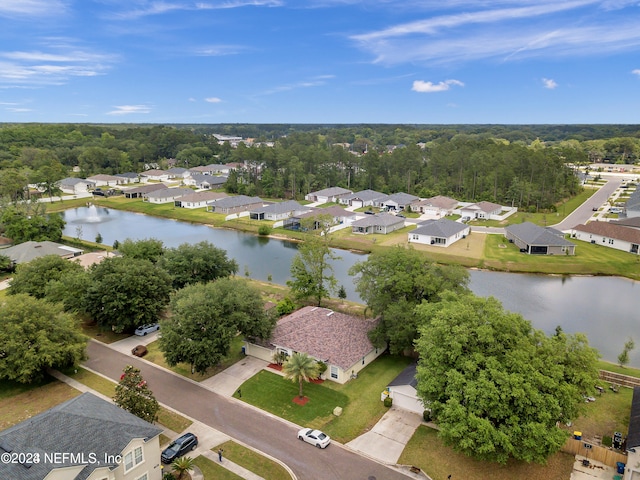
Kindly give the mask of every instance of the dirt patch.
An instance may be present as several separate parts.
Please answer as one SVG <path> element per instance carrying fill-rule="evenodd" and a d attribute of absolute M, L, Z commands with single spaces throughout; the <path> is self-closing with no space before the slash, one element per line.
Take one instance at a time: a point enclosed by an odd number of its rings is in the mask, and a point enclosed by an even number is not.
<path fill-rule="evenodd" d="M 301 397 L 297 396 L 292 399 L 293 403 L 295 403 L 302 406 L 306 405 L 306 404 L 309 400 L 309 398 L 307 397 Z"/>
<path fill-rule="evenodd" d="M 278 371 L 282 371 L 282 365 L 270 363 L 269 365 L 268 363 L 268 368 L 270 368 Z"/>

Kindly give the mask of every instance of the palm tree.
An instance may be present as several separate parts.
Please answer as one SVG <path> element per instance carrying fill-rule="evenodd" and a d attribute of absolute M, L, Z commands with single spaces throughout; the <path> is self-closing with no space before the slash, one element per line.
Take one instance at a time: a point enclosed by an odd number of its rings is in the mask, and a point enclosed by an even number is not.
<path fill-rule="evenodd" d="M 294 353 L 283 365 L 282 371 L 286 379 L 290 379 L 294 382 L 298 382 L 299 386 L 299 397 L 303 398 L 303 381 L 309 382 L 312 379 L 316 379 L 319 375 L 319 370 L 318 363 L 312 358 L 305 353 Z"/>
<path fill-rule="evenodd" d="M 177 480 L 181 480 L 186 472 L 193 469 L 194 464 L 194 460 L 189 457 L 179 457 L 172 462 L 172 466 L 174 470 L 178 475 Z"/>

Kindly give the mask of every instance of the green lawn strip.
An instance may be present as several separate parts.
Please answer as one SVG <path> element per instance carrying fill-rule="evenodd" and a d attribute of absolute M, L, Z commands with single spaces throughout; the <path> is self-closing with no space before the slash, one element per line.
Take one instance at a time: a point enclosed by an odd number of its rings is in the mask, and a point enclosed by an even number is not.
<path fill-rule="evenodd" d="M 101 327 L 96 323 L 86 320 L 79 323 L 83 333 L 89 337 L 93 338 L 103 343 L 108 344 L 130 337 L 130 334 L 122 333 L 116 333 L 109 329 L 105 329 Z"/>
<path fill-rule="evenodd" d="M 261 371 L 241 386 L 242 400 L 255 406 L 302 426 L 321 429 L 337 441 L 344 443 L 349 441 L 371 428 L 386 411 L 380 399 L 380 395 L 389 382 L 403 370 L 410 360 L 406 358 L 385 355 L 375 361 L 358 374 L 358 378 L 342 385 L 327 380 L 321 384 L 305 383 L 303 387 L 303 394 L 310 399 L 304 407 L 294 403 L 293 398 L 298 394 L 298 386 L 279 375 L 266 371 Z M 333 409 L 338 406 L 344 408 L 340 417 L 333 416 Z M 234 396 L 238 398 L 237 391 Z"/>
<path fill-rule="evenodd" d="M 216 366 L 208 369 L 205 374 L 195 373 L 191 373 L 191 366 L 185 363 L 181 363 L 175 366 L 169 366 L 165 359 L 163 354 L 159 347 L 159 343 L 157 340 L 147 345 L 148 352 L 144 359 L 170 370 L 178 374 L 198 382 L 205 380 L 222 371 L 245 357 L 242 353 L 243 338 L 237 335 L 232 341 L 228 355 Z"/>
<path fill-rule="evenodd" d="M 241 477 L 203 456 L 199 456 L 194 459 L 194 463 L 202 472 L 205 480 L 242 480 L 242 477 Z"/>
<path fill-rule="evenodd" d="M 510 461 L 504 466 L 495 463 L 479 461 L 457 452 L 445 445 L 437 436 L 437 431 L 425 426 L 419 426 L 412 438 L 405 448 L 398 462 L 399 464 L 416 466 L 420 468 L 434 480 L 446 480 L 449 474 L 452 479 L 479 480 L 543 479 L 548 480 L 567 480 L 571 475 L 575 457 L 562 453 L 557 453 L 549 458 L 546 465 L 530 464 L 523 462 Z"/>
<path fill-rule="evenodd" d="M 81 367 L 78 368 L 65 371 L 63 373 L 73 379 L 110 398 L 114 398 L 116 383 Z M 160 407 L 158 423 L 172 431 L 180 433 L 191 425 L 192 421 L 170 410 Z"/>
<path fill-rule="evenodd" d="M 628 430 L 633 392 L 633 389 L 621 387 L 617 394 L 608 389 L 601 395 L 594 395 L 595 401 L 585 404 L 583 414 L 575 420 L 571 426 L 566 429 L 572 434 L 575 431 L 580 431 L 585 440 L 590 440 L 595 437 L 612 436 L 615 431 L 623 432 L 625 435 Z"/>
<path fill-rule="evenodd" d="M 640 369 L 632 368 L 634 367 L 622 366 L 614 363 L 603 361 L 599 361 L 597 367 L 599 369 L 630 376 L 637 378 L 640 378 Z"/>
<path fill-rule="evenodd" d="M 250 449 L 240 445 L 232 441 L 228 441 L 212 449 L 215 453 L 221 447 L 224 453 L 224 458 L 228 459 L 233 462 L 262 477 L 266 480 L 290 480 L 291 477 L 287 470 L 278 463 Z"/>

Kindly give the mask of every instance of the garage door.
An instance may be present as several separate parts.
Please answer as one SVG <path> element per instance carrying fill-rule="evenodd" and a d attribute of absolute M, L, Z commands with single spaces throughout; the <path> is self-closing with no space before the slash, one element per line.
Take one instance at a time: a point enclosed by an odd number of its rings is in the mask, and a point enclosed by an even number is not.
<path fill-rule="evenodd" d="M 402 408 L 416 413 L 422 416 L 424 409 L 421 402 L 416 398 L 402 393 L 397 391 L 392 391 L 393 405 L 395 407 Z"/>

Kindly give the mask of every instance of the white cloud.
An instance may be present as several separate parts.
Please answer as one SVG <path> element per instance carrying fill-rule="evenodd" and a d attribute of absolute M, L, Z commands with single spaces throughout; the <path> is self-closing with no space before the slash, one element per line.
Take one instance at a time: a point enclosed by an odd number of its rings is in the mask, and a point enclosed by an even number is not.
<path fill-rule="evenodd" d="M 326 85 L 328 80 L 335 78 L 335 75 L 319 75 L 311 78 L 311 79 L 294 83 L 277 86 L 269 90 L 263 92 L 258 95 L 267 95 L 304 88 L 316 87 Z"/>
<path fill-rule="evenodd" d="M 189 11 L 212 10 L 231 9 L 245 7 L 279 7 L 284 5 L 283 0 L 229 0 L 215 3 L 209 2 L 201 2 L 181 1 L 177 0 L 172 2 L 164 1 L 141 1 L 141 6 L 132 10 L 124 10 L 114 15 L 115 18 L 127 20 L 136 19 L 147 16 L 160 15 L 176 11 Z M 131 2 L 124 2 L 124 7 L 129 8 Z"/>
<path fill-rule="evenodd" d="M 206 46 L 200 47 L 195 50 L 195 54 L 199 56 L 221 56 L 238 54 L 247 49 L 248 48 L 238 45 L 212 45 L 210 46 Z"/>
<path fill-rule="evenodd" d="M 140 114 L 145 114 L 150 113 L 151 107 L 147 105 L 122 105 L 120 106 L 114 106 L 115 110 L 106 113 L 109 115 L 117 115 Z"/>
<path fill-rule="evenodd" d="M 0 3 L 0 16 L 10 17 L 25 16 L 36 16 L 40 17 L 45 16 L 57 16 L 66 11 L 67 7 L 66 2 L 58 0 L 2 0 Z"/>
<path fill-rule="evenodd" d="M 32 109 L 24 108 L 8 108 L 5 110 L 16 113 L 29 112 L 33 111 Z"/>
<path fill-rule="evenodd" d="M 635 69 L 630 73 L 640 76 L 640 69 Z"/>
<path fill-rule="evenodd" d="M 421 80 L 417 80 L 413 82 L 412 90 L 421 93 L 429 93 L 440 92 L 449 90 L 453 86 L 464 86 L 463 82 L 457 80 L 449 79 L 435 84 L 431 82 L 426 82 Z"/>
<path fill-rule="evenodd" d="M 208 97 L 210 98 L 205 98 L 205 101 L 209 103 L 219 103 L 223 101 L 220 98 L 216 97 Z"/>
<path fill-rule="evenodd" d="M 545 88 L 550 89 L 554 89 L 558 87 L 558 84 L 552 79 L 543 78 L 542 81 Z"/>

